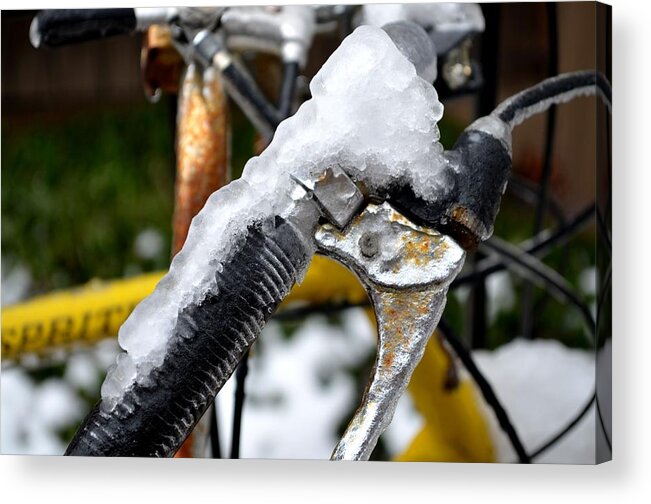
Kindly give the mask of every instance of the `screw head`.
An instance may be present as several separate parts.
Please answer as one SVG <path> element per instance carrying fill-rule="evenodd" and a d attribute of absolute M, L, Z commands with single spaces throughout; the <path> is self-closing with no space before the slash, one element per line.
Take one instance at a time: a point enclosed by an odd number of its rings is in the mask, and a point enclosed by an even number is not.
<path fill-rule="evenodd" d="M 370 258 L 376 255 L 379 249 L 378 238 L 375 233 L 364 233 L 360 238 L 358 243 L 360 247 L 360 250 L 363 256 Z"/>

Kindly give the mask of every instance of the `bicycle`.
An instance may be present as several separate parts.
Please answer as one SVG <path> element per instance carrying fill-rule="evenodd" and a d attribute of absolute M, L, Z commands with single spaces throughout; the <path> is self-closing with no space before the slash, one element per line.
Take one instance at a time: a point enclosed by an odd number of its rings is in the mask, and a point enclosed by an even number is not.
<path fill-rule="evenodd" d="M 490 214 L 496 209 L 481 209 L 488 212 L 487 219 L 482 222 L 476 222 L 452 218 L 452 222 L 447 221 L 451 216 L 446 214 L 445 219 L 440 215 L 437 217 L 432 217 L 432 212 L 436 213 L 436 209 L 427 208 L 424 204 L 425 209 L 420 211 L 425 213 L 418 216 L 421 220 L 431 222 L 439 218 L 438 226 L 447 230 L 468 247 L 470 247 L 477 241 L 486 236 L 489 231 L 490 227 L 486 225 L 489 221 Z M 403 193 L 393 202 L 396 206 L 413 211 L 414 205 L 410 202 L 416 199 L 413 194 Z M 332 173 L 330 176 L 335 180 L 340 179 L 342 174 Z M 371 253 L 374 247 L 372 241 L 367 245 L 371 252 L 367 251 Z M 309 189 L 317 195 L 317 187 Z M 409 205 L 405 204 L 404 201 L 410 201 Z M 471 204 L 482 204 L 475 201 Z M 486 200 L 495 199 L 494 198 L 485 198 Z M 336 217 L 329 214 L 330 218 Z M 485 226 L 482 229 L 481 225 Z"/>
<path fill-rule="evenodd" d="M 188 59 L 191 50 L 180 46 L 182 27 L 211 26 L 218 15 L 229 49 L 244 50 L 251 47 L 256 49 L 286 52 L 282 47 L 289 47 L 289 56 L 285 58 L 285 76 L 281 88 L 278 110 L 287 114 L 293 92 L 292 82 L 298 66 L 303 64 L 305 50 L 311 34 L 309 9 L 299 8 L 290 13 L 289 18 L 276 10 L 269 12 L 255 8 L 221 9 L 129 9 L 89 11 L 47 11 L 38 16 L 31 25 L 30 36 L 34 45 L 56 46 L 91 39 L 99 35 L 115 35 L 149 27 L 147 50 L 142 56 L 147 65 L 144 70 L 148 92 L 155 100 L 161 87 L 174 90 L 169 78 L 161 78 L 161 71 L 151 67 L 150 54 L 161 60 L 171 56 L 160 57 L 159 53 L 168 49 L 172 36 L 166 32 L 170 29 L 152 23 L 175 23 L 176 48 Z M 64 295 L 18 307 L 5 313 L 3 357 L 11 359 L 31 351 L 42 351 L 81 339 L 90 342 L 115 332 L 135 304 L 151 287 L 156 277 L 146 276 L 140 281 L 116 282 L 113 287 L 103 292 L 94 284 L 94 293 L 87 294 L 90 306 L 99 307 L 93 314 L 81 305 L 71 311 L 68 307 L 71 298 Z M 191 63 L 182 84 L 178 141 L 180 152 L 178 166 L 174 250 L 178 250 L 184 238 L 190 218 L 201 206 L 206 197 L 225 180 L 225 158 L 229 156 L 222 146 L 224 135 L 224 104 L 220 102 L 219 82 L 211 76 L 210 83 L 212 102 L 197 104 L 197 91 L 201 86 L 201 79 Z M 242 99 L 237 100 L 263 134 L 273 125 L 273 112 L 257 114 L 256 107 L 267 111 L 272 110 L 241 66 L 233 65 L 235 80 L 244 82 Z M 449 50 L 482 25 L 460 29 L 449 19 L 438 35 L 445 39 Z M 347 8 L 316 8 L 317 25 L 327 24 L 346 14 Z M 193 136 L 183 132 L 193 130 L 193 121 L 199 122 L 206 113 L 218 116 L 207 121 L 212 136 Z M 203 150 L 214 154 L 200 163 L 185 153 Z M 187 198 L 188 188 L 207 179 L 202 191 Z M 357 285 L 343 290 L 356 290 L 356 294 L 344 296 L 354 303 L 361 293 Z M 34 311 L 46 313 L 46 320 L 34 323 Z M 190 166 L 195 171 L 193 180 L 183 180 Z M 180 74 L 167 63 L 163 69 L 173 76 Z M 221 173 L 217 180 L 209 181 L 211 172 Z M 72 298 L 78 306 L 79 292 L 75 292 Z M 330 275 L 338 273 L 329 266 L 326 271 Z M 69 321 L 65 326 L 60 325 L 62 316 Z M 313 300 L 315 294 L 310 292 L 308 299 Z M 272 40 L 272 46 L 261 43 Z M 329 296 L 337 293 L 336 287 Z"/>

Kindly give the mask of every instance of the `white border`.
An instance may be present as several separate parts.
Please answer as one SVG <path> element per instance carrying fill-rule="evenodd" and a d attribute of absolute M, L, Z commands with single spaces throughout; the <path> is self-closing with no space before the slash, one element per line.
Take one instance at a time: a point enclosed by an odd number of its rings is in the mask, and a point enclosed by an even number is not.
<path fill-rule="evenodd" d="M 72 459 L 57 457 L 0 457 L 0 499 L 4 502 L 50 502 L 191 502 L 299 502 L 396 501 L 401 502 L 520 502 L 549 504 L 559 502 L 650 502 L 651 417 L 649 404 L 651 379 L 651 329 L 646 315 L 649 311 L 648 239 L 651 159 L 649 83 L 651 17 L 646 2 L 631 0 L 614 0 L 613 4 L 614 80 L 614 279 L 615 340 L 614 349 L 614 462 L 597 467 L 424 464 L 367 463 L 363 464 L 291 461 L 196 461 L 190 460 Z M 2 2 L 2 9 L 103 6 L 110 3 L 84 0 L 63 0 L 56 2 Z M 176 1 L 138 0 L 138 6 L 177 5 Z M 115 6 L 133 6 L 132 2 L 110 2 Z M 198 0 L 193 5 L 212 3 Z"/>

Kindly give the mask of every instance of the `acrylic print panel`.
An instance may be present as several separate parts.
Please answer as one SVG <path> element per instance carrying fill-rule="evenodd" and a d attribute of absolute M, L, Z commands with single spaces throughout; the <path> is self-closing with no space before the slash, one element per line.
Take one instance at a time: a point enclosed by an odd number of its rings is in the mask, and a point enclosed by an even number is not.
<path fill-rule="evenodd" d="M 610 6 L 590 2 L 508 4 L 431 4 L 15 11 L 2 12 L 2 64 L 2 303 L 1 446 L 3 454 L 486 462 L 594 464 L 611 458 Z"/>

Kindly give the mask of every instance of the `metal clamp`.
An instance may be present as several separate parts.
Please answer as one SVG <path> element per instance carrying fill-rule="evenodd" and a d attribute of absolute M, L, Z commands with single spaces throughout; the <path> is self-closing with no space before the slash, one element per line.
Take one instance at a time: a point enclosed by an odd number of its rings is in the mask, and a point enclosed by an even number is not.
<path fill-rule="evenodd" d="M 433 230 L 415 225 L 386 203 L 379 205 L 370 204 L 342 232 L 331 224 L 325 224 L 317 230 L 315 237 L 320 252 L 337 260 L 356 273 L 368 292 L 376 314 L 379 337 L 377 356 L 371 376 L 360 405 L 332 456 L 333 460 L 368 460 L 379 438 L 391 421 L 398 401 L 405 390 L 415 368 L 422 357 L 426 344 L 437 325 L 444 309 L 448 287 L 461 269 L 465 258 L 465 252 L 454 240 Z"/>

